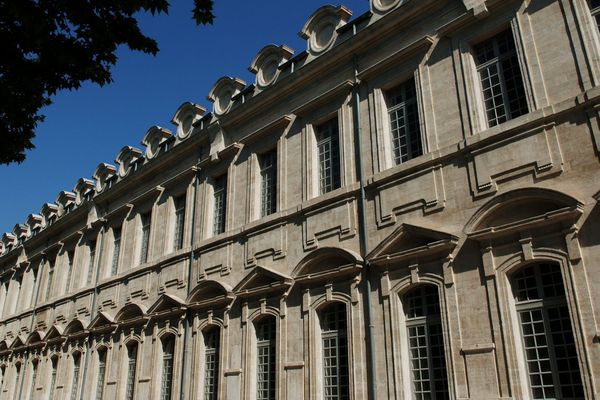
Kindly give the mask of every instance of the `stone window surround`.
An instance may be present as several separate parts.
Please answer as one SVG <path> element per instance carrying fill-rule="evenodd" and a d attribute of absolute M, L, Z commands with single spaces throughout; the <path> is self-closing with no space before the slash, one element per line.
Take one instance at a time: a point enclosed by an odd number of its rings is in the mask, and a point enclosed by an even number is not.
<path fill-rule="evenodd" d="M 400 73 L 395 73 L 393 77 L 388 77 L 383 74 L 373 79 L 369 84 L 372 88 L 370 91 L 370 98 L 373 103 L 373 109 L 375 110 L 374 121 L 375 126 L 373 130 L 375 133 L 378 146 L 373 146 L 374 160 L 378 161 L 378 172 L 386 170 L 407 163 L 396 164 L 393 157 L 392 135 L 386 97 L 386 92 L 406 82 L 411 79 L 414 79 L 417 98 L 417 103 L 422 149 L 422 153 L 426 154 L 431 151 L 428 144 L 427 129 L 422 88 L 422 71 L 414 58 L 409 65 L 403 66 L 398 71 L 405 71 Z"/>
<path fill-rule="evenodd" d="M 304 159 L 302 163 L 303 172 L 302 176 L 303 188 L 302 201 L 306 201 L 339 190 L 352 181 L 352 154 L 348 154 L 346 151 L 347 146 L 351 143 L 353 134 L 351 97 L 348 95 L 342 99 L 320 106 L 314 111 L 303 118 L 307 122 L 303 128 L 301 134 L 303 138 L 303 149 Z M 339 146 L 340 158 L 340 187 L 328 193 L 321 194 L 319 188 L 319 163 L 317 150 L 316 131 L 316 127 L 336 117 L 338 121 Z"/>
<path fill-rule="evenodd" d="M 243 341 L 242 345 L 243 351 L 243 367 L 245 372 L 242 376 L 244 392 L 250 395 L 250 399 L 256 399 L 257 361 L 257 342 L 255 328 L 255 324 L 262 318 L 268 316 L 274 317 L 276 326 L 275 349 L 275 399 L 281 399 L 285 385 L 285 375 L 281 364 L 283 345 L 282 341 L 283 337 L 281 329 L 284 324 L 281 323 L 282 316 L 279 309 L 272 306 L 268 306 L 266 300 L 261 300 L 257 308 L 255 300 L 251 306 L 246 301 L 242 305 L 242 311 L 247 317 L 242 320 Z"/>
<path fill-rule="evenodd" d="M 180 347 L 183 345 L 181 335 L 176 326 L 167 323 L 160 330 L 156 324 L 152 339 L 152 344 L 153 348 L 151 366 L 152 369 L 151 376 L 162 378 L 160 379 L 152 379 L 151 384 L 150 393 L 152 393 L 151 397 L 159 399 L 162 388 L 163 341 L 169 337 L 173 338 L 173 363 L 171 389 L 172 393 L 177 393 L 179 384 L 180 357 L 184 350 Z"/>
<path fill-rule="evenodd" d="M 217 375 L 219 379 L 216 386 L 217 398 L 223 396 L 225 385 L 226 373 L 225 368 L 228 352 L 228 348 L 226 345 L 228 327 L 226 323 L 228 318 L 225 314 L 223 319 L 219 318 L 213 317 L 213 311 L 209 310 L 204 317 L 201 318 L 196 315 L 194 325 L 193 333 L 195 337 L 192 342 L 194 350 L 195 364 L 193 368 L 197 372 L 193 375 L 197 377 L 192 385 L 193 393 L 202 399 L 204 394 L 205 362 L 205 357 L 204 332 L 213 329 L 217 329 L 219 337 L 218 368 Z"/>
<path fill-rule="evenodd" d="M 233 208 L 232 204 L 233 192 L 233 187 L 235 179 L 235 167 L 232 161 L 228 161 L 205 172 L 203 184 L 204 186 L 204 209 L 202 227 L 203 236 L 202 239 L 206 239 L 222 235 L 227 233 L 231 226 L 233 217 L 232 212 Z M 224 232 L 217 235 L 213 233 L 214 211 L 214 189 L 215 179 L 226 175 L 225 202 L 225 213 Z"/>
<path fill-rule="evenodd" d="M 483 96 L 483 92 L 475 58 L 474 47 L 501 32 L 507 29 L 511 30 L 514 41 L 523 83 L 528 110 L 528 114 L 548 104 L 539 63 L 535 51 L 527 51 L 522 44 L 534 36 L 527 21 L 522 21 L 520 10 L 515 14 L 512 10 L 506 10 L 504 16 L 499 15 L 497 19 L 491 20 L 483 20 L 474 27 L 463 30 L 456 36 L 452 38 L 453 53 L 455 73 L 458 78 L 457 83 L 462 96 L 459 96 L 460 108 L 465 122 L 466 136 L 472 135 L 489 129 Z M 534 85 L 533 81 L 542 83 Z"/>
<path fill-rule="evenodd" d="M 283 171 L 285 163 L 285 155 L 283 149 L 285 139 L 281 135 L 274 144 L 267 138 L 264 139 L 269 143 L 261 142 L 261 149 L 250 156 L 248 162 L 248 183 L 249 188 L 248 199 L 248 212 L 247 223 L 276 214 L 285 208 L 283 202 L 285 195 L 284 184 L 285 184 Z M 262 155 L 271 151 L 275 152 L 275 166 L 276 172 L 275 187 L 276 193 L 275 195 L 276 203 L 274 212 L 263 217 L 261 214 L 262 200 L 261 196 L 262 182 L 260 160 Z"/>

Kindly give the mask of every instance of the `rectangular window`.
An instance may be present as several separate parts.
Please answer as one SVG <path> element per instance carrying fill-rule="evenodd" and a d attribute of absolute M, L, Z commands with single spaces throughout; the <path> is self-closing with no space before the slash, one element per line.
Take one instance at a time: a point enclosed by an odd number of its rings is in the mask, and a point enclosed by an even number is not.
<path fill-rule="evenodd" d="M 216 235 L 225 232 L 226 204 L 227 176 L 228 175 L 223 175 L 214 179 L 214 204 L 213 227 L 213 234 Z"/>
<path fill-rule="evenodd" d="M 219 349 L 219 333 L 218 329 L 214 328 L 204 333 L 205 353 L 205 363 L 204 386 L 204 400 L 216 400 L 218 393 L 217 387 L 218 389 Z"/>
<path fill-rule="evenodd" d="M 600 0 L 588 0 L 589 7 L 592 15 L 595 20 L 597 28 L 600 30 Z"/>
<path fill-rule="evenodd" d="M 183 248 L 184 230 L 185 213 L 186 197 L 181 195 L 180 197 L 175 198 L 174 202 L 175 212 L 174 237 L 174 241 L 173 246 L 174 250 L 178 250 Z"/>
<path fill-rule="evenodd" d="M 102 400 L 106 371 L 106 349 L 102 349 L 98 351 L 98 378 L 96 388 L 96 400 Z"/>
<path fill-rule="evenodd" d="M 126 400 L 133 400 L 134 396 L 135 388 L 136 373 L 137 355 L 137 345 L 134 344 L 127 347 L 128 357 L 127 371 L 126 388 Z"/>
<path fill-rule="evenodd" d="M 95 240 L 88 242 L 89 252 L 90 250 L 89 261 L 88 270 L 86 283 L 89 285 L 92 283 L 94 266 L 95 261 L 96 247 L 96 242 Z"/>
<path fill-rule="evenodd" d="M 80 368 L 80 364 L 81 358 L 80 354 L 74 354 L 73 357 L 73 374 L 71 392 L 71 400 L 76 400 L 77 398 L 77 394 L 79 382 Z"/>
<path fill-rule="evenodd" d="M 54 265 L 55 261 L 51 260 L 48 265 L 48 276 L 46 288 L 45 298 L 46 300 L 50 299 L 53 282 L 54 269 Z"/>
<path fill-rule="evenodd" d="M 386 93 L 386 97 L 392 144 L 393 157 L 396 164 L 400 164 L 423 154 L 423 148 L 422 144 L 415 83 L 413 78 L 390 90 Z"/>
<path fill-rule="evenodd" d="M 74 255 L 74 251 L 72 250 L 67 252 L 67 264 L 68 262 L 67 269 L 67 275 L 65 284 L 65 288 L 64 292 L 67 293 L 69 292 L 71 285 L 72 276 L 73 270 Z"/>
<path fill-rule="evenodd" d="M 483 98 L 489 128 L 527 113 L 528 109 L 525 92 L 514 40 L 510 30 L 506 30 L 474 47 L 475 58 L 483 92 Z"/>
<path fill-rule="evenodd" d="M 174 344 L 174 340 L 172 336 L 167 337 L 169 338 L 164 339 L 162 344 L 163 346 L 162 379 L 161 396 L 161 400 L 170 400 L 172 391 L 173 371 Z"/>
<path fill-rule="evenodd" d="M 261 217 L 264 217 L 275 212 L 277 204 L 276 198 L 277 194 L 277 154 L 276 150 L 272 150 L 266 153 L 265 153 L 259 157 L 261 186 Z"/>
<path fill-rule="evenodd" d="M 141 235 L 140 258 L 140 264 L 143 264 L 147 262 L 148 258 L 149 244 L 150 237 L 151 213 L 146 213 L 141 215 Z"/>
<path fill-rule="evenodd" d="M 121 244 L 121 228 L 120 227 L 116 228 L 113 228 L 113 253 L 111 271 L 111 275 L 116 275 L 118 271 L 120 254 Z"/>
<path fill-rule="evenodd" d="M 338 126 L 338 118 L 336 117 L 316 127 L 315 134 L 317 144 L 317 148 L 319 171 L 319 193 L 324 194 L 341 187 L 340 170 L 339 135 Z"/>

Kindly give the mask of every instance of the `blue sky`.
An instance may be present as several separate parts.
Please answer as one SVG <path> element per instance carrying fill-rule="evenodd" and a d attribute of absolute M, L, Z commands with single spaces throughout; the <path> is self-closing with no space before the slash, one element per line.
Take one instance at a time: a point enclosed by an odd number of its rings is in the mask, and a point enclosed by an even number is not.
<path fill-rule="evenodd" d="M 90 178 L 99 162 L 114 163 L 115 157 L 124 144 L 142 148 L 140 141 L 149 126 L 158 125 L 174 130 L 170 120 L 181 103 L 191 101 L 212 109 L 205 97 L 218 78 L 225 75 L 239 77 L 248 84 L 254 83 L 254 75 L 247 70 L 255 54 L 268 43 L 286 44 L 298 53 L 306 49 L 306 42 L 297 35 L 309 16 L 319 7 L 327 3 L 322 0 L 263 0 L 249 1 L 215 0 L 215 25 L 196 27 L 191 18 L 192 0 L 175 0 L 168 15 L 154 16 L 143 14 L 140 18 L 140 24 L 144 32 L 158 41 L 161 51 L 156 57 L 129 51 L 126 47 L 118 50 L 119 61 L 113 71 L 114 83 L 103 87 L 86 83 L 80 90 L 59 93 L 50 107 L 43 109 L 47 119 L 38 127 L 34 150 L 27 153 L 27 160 L 21 164 L 0 165 L 0 234 L 11 231 L 16 223 L 24 223 L 29 213 L 38 213 L 45 202 L 54 202 L 60 190 L 71 190 L 80 177 Z M 346 0 L 343 4 L 353 11 L 353 19 L 369 9 L 369 0 Z"/>

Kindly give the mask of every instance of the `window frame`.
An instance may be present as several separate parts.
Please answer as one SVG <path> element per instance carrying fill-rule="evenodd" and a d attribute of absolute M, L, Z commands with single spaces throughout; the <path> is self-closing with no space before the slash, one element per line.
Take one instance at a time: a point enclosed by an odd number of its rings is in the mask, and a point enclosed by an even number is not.
<path fill-rule="evenodd" d="M 172 333 L 167 333 L 160 338 L 161 353 L 160 368 L 160 372 L 161 379 L 159 397 L 162 400 L 171 400 L 174 391 L 175 383 L 175 373 L 176 347 L 176 336 Z M 167 366 L 170 370 L 167 381 L 166 374 Z M 166 345 L 169 345 L 170 355 L 166 350 Z"/>
<path fill-rule="evenodd" d="M 150 242 L 151 238 L 152 224 L 152 211 L 150 210 L 140 214 L 140 244 L 138 261 L 140 265 L 147 263 L 149 259 L 150 253 L 151 244 Z"/>
<path fill-rule="evenodd" d="M 496 126 L 530 113 L 532 109 L 528 98 L 527 83 L 525 79 L 526 75 L 523 69 L 523 64 L 515 34 L 509 26 L 504 29 L 500 29 L 483 39 L 471 44 L 471 56 L 475 71 L 475 82 L 480 94 L 479 99 L 479 104 L 482 114 L 484 129 Z M 504 112 L 504 121 L 497 114 L 493 121 L 489 118 L 483 82 L 482 71 L 492 67 L 496 67 L 499 80 L 498 84 L 500 88 L 499 96 L 503 99 L 501 105 Z M 512 110 L 509 104 L 516 99 L 508 97 L 507 78 L 504 76 L 505 72 L 501 62 L 515 58 L 517 65 L 516 71 L 521 84 L 522 97 L 519 101 L 524 101 L 524 109 Z M 490 59 L 480 63 L 477 59 L 477 49 L 490 42 L 493 49 L 494 56 Z M 505 34 L 509 35 L 515 48 L 506 53 L 500 53 L 498 42 L 498 38 Z M 515 111 L 519 112 L 519 115 L 511 116 Z M 499 108 L 498 104 L 494 109 Z"/>
<path fill-rule="evenodd" d="M 212 199 L 211 204 L 212 214 L 212 218 L 210 222 L 210 227 L 211 236 L 216 236 L 224 233 L 227 229 L 227 215 L 228 191 L 229 177 L 228 172 L 225 172 L 212 178 Z"/>
<path fill-rule="evenodd" d="M 171 249 L 173 251 L 181 250 L 185 244 L 185 232 L 187 212 L 187 201 L 188 197 L 186 192 L 173 196 L 172 195 L 173 222 L 172 226 Z"/>
<path fill-rule="evenodd" d="M 113 226 L 111 229 L 112 241 L 111 250 L 111 254 L 110 273 L 109 278 L 119 273 L 120 260 L 123 246 L 122 247 L 123 233 L 123 224 L 118 226 Z M 116 232 L 120 233 L 117 238 Z"/>
<path fill-rule="evenodd" d="M 321 395 L 324 400 L 349 400 L 351 396 L 350 370 L 349 365 L 350 356 L 348 328 L 349 319 L 348 316 L 348 308 L 347 304 L 337 301 L 332 301 L 321 306 L 318 312 L 318 316 L 320 335 L 320 351 L 322 392 Z M 337 341 L 336 348 L 336 360 L 335 364 L 337 385 L 338 395 L 327 395 L 327 388 L 334 385 L 327 383 L 327 378 L 326 371 L 328 367 L 332 367 L 332 364 L 326 362 L 326 353 L 325 341 L 334 339 Z M 329 309 L 336 307 L 343 307 L 343 312 L 345 316 L 345 330 L 338 329 L 326 331 L 323 325 L 325 316 L 324 315 Z M 345 341 L 345 367 L 347 371 L 345 386 L 347 393 L 347 397 L 339 393 L 343 387 L 342 383 L 343 377 L 339 374 L 344 365 L 340 360 L 340 345 L 341 339 Z M 336 313 L 340 313 L 338 309 Z M 339 323 L 336 320 L 336 325 Z"/>
<path fill-rule="evenodd" d="M 255 352 L 254 363 L 254 381 L 255 379 L 254 395 L 256 400 L 275 400 L 278 396 L 278 372 L 277 364 L 278 346 L 279 330 L 277 317 L 271 314 L 263 314 L 252 321 L 254 332 L 254 339 L 255 341 L 253 351 Z M 267 320 L 271 320 L 272 322 L 272 338 L 259 340 L 259 329 L 260 325 L 267 325 Z M 261 350 L 268 349 L 268 372 L 261 372 Z M 267 394 L 266 397 L 260 396 L 260 381 L 266 381 L 261 379 L 261 373 L 267 377 L 268 386 L 266 390 Z"/>
<path fill-rule="evenodd" d="M 315 146 L 314 149 L 316 171 L 315 178 L 315 191 L 318 196 L 321 196 L 336 190 L 343 186 L 342 179 L 342 151 L 343 141 L 341 140 L 340 117 L 337 113 L 323 119 L 319 122 L 312 125 Z M 321 146 L 329 145 L 329 152 L 331 155 L 328 162 L 321 159 L 322 151 Z M 329 128 L 326 133 L 329 134 L 325 137 L 320 139 L 319 136 L 325 132 L 320 129 Z M 327 174 L 323 168 L 326 163 L 330 164 L 329 169 L 331 173 Z M 328 179 L 331 183 L 327 184 Z"/>
<path fill-rule="evenodd" d="M 573 317 L 567 297 L 568 287 L 560 264 L 552 261 L 538 260 L 534 262 L 522 265 L 512 270 L 508 276 L 509 293 L 512 306 L 512 312 L 515 324 L 515 332 L 519 337 L 515 339 L 518 355 L 522 364 L 520 370 L 526 374 L 524 381 L 528 395 L 533 399 L 534 398 L 532 383 L 530 376 L 532 372 L 529 368 L 528 349 L 525 341 L 524 324 L 521 318 L 522 313 L 538 311 L 542 316 L 542 324 L 543 334 L 546 339 L 547 354 L 552 382 L 553 397 L 562 398 L 562 388 L 558 377 L 559 373 L 555 350 L 552 337 L 554 332 L 549 329 L 550 324 L 548 310 L 562 308 L 567 311 L 570 333 L 573 338 L 573 345 L 574 356 L 570 357 L 577 360 L 577 370 L 583 396 L 585 396 L 585 380 L 582 373 L 586 369 L 581 367 L 580 356 L 577 351 L 577 341 Z M 560 284 L 563 294 L 553 297 L 539 296 L 543 290 L 541 273 L 540 268 L 555 268 L 560 278 Z M 538 299 L 518 300 L 517 285 L 516 280 L 520 274 L 525 272 L 530 267 L 534 269 L 535 290 Z M 536 356 L 540 354 L 536 346 Z M 541 332 L 532 332 L 532 334 L 538 334 Z M 536 372 L 543 374 L 540 370 Z"/>
<path fill-rule="evenodd" d="M 133 400 L 135 397 L 137 386 L 137 379 L 138 375 L 137 370 L 139 366 L 139 362 L 138 362 L 141 344 L 136 341 L 131 341 L 125 345 L 125 359 L 124 368 L 125 376 L 123 389 L 123 399 L 128 400 Z M 136 349 L 133 358 L 131 353 L 132 349 Z"/>
<path fill-rule="evenodd" d="M 258 195 L 259 212 L 258 213 L 259 218 L 263 218 L 275 213 L 278 211 L 279 201 L 279 197 L 278 193 L 279 187 L 278 181 L 279 165 L 278 149 L 276 147 L 268 150 L 257 155 L 257 166 L 259 186 L 257 189 Z M 271 159 L 271 164 L 265 167 L 263 164 L 269 156 Z M 267 178 L 271 181 L 271 185 L 266 184 Z"/>
<path fill-rule="evenodd" d="M 222 363 L 220 358 L 222 354 L 221 345 L 223 328 L 221 326 L 213 325 L 209 325 L 200 330 L 202 345 L 201 343 L 202 353 L 202 385 L 200 389 L 201 393 L 200 397 L 204 400 L 215 400 L 219 398 L 220 390 L 221 376 L 220 372 Z M 213 381 L 211 385 L 212 394 L 207 392 L 209 388 L 207 383 L 208 373 L 207 362 L 209 354 L 210 355 L 214 356 L 214 362 Z M 216 346 L 213 348 L 209 348 L 206 343 L 206 337 L 207 333 L 214 334 L 216 339 Z"/>

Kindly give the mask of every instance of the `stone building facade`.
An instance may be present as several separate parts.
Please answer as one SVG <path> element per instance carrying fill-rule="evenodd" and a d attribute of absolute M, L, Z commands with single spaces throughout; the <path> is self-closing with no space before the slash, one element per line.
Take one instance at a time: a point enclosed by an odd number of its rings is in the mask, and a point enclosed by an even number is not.
<path fill-rule="evenodd" d="M 113 165 L 100 163 L 91 180 L 84 178 L 2 237 L 0 264 L 0 399 L 471 399 L 600 399 L 600 253 L 600 33 L 600 2 L 596 0 L 371 0 L 370 11 L 353 19 L 345 6 L 319 8 L 300 30 L 308 48 L 296 55 L 287 46 L 265 46 L 250 64 L 257 81 L 249 85 L 233 77 L 220 78 L 208 95 L 213 111 L 187 101 L 174 113 L 175 132 L 154 125 L 141 139 L 145 150 L 124 146 Z"/>

